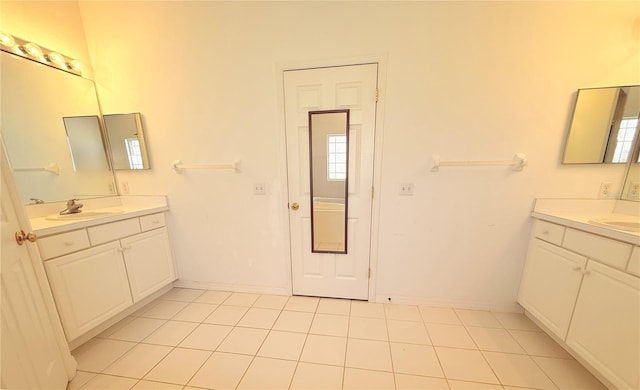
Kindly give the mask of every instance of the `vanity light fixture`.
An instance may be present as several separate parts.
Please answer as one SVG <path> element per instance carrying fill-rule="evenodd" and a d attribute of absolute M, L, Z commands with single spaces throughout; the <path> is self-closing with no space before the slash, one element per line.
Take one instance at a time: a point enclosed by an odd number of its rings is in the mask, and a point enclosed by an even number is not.
<path fill-rule="evenodd" d="M 0 31 L 0 50 L 13 54 L 57 68 L 76 75 L 81 76 L 82 72 L 82 68 L 81 64 L 78 60 L 70 58 L 57 52 L 40 46 L 32 42 L 27 41 L 23 39 L 15 37 L 8 33 Z"/>

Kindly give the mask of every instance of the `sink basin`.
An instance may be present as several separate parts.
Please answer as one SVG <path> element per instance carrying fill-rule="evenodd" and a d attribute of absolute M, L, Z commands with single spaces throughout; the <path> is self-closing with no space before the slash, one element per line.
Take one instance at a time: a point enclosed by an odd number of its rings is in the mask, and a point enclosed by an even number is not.
<path fill-rule="evenodd" d="M 620 230 L 636 232 L 640 232 L 640 221 L 626 220 L 602 219 L 589 220 L 589 223 L 597 225 L 616 229 Z"/>
<path fill-rule="evenodd" d="M 101 217 L 123 213 L 124 210 L 119 209 L 117 210 L 101 210 L 83 211 L 79 213 L 69 214 L 59 215 L 61 214 L 53 214 L 49 215 L 44 219 L 53 221 L 74 220 L 90 219 L 94 218 Z"/>

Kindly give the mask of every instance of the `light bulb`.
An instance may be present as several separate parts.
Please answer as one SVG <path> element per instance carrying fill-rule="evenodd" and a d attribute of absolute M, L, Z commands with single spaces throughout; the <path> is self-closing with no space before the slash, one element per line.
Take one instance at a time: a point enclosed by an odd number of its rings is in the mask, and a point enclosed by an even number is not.
<path fill-rule="evenodd" d="M 81 72 L 82 68 L 82 67 L 81 63 L 77 60 L 73 60 L 67 64 L 72 70 L 77 72 Z"/>
<path fill-rule="evenodd" d="M 65 65 L 65 59 L 60 53 L 54 52 L 50 52 L 46 57 L 48 61 L 59 66 Z"/>
<path fill-rule="evenodd" d="M 33 43 L 27 43 L 24 47 L 24 51 L 29 55 L 33 57 L 40 58 L 44 55 L 41 48 L 37 45 Z"/>
<path fill-rule="evenodd" d="M 13 36 L 9 34 L 4 32 L 0 32 L 0 43 L 4 46 L 10 47 L 10 48 L 15 46 L 15 40 Z"/>

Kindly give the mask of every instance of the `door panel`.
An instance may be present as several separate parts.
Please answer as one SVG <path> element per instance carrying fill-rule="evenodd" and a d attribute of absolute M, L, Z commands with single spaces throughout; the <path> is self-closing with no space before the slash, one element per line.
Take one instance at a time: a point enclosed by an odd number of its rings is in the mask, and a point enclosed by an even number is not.
<path fill-rule="evenodd" d="M 299 203 L 299 210 L 289 210 L 292 265 L 293 294 L 359 299 L 368 299 L 368 283 L 371 219 L 371 195 L 373 179 L 373 168 L 377 75 L 377 64 L 284 71 L 285 111 L 289 196 L 289 203 Z M 347 254 L 311 253 L 311 211 L 309 161 L 309 140 L 308 111 L 350 109 L 348 183 Z"/>

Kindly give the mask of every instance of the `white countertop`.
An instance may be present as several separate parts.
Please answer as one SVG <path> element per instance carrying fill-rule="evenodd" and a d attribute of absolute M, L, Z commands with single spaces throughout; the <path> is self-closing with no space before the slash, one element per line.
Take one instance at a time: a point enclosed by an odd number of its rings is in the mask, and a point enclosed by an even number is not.
<path fill-rule="evenodd" d="M 640 212 L 637 211 L 639 206 L 638 202 L 634 202 L 611 200 L 583 200 L 561 199 L 536 199 L 532 215 L 533 217 L 610 238 L 636 245 L 640 245 L 640 232 L 622 230 L 595 224 L 589 221 L 602 219 L 607 220 L 630 221 L 640 221 Z"/>
<path fill-rule="evenodd" d="M 73 216 L 67 220 L 53 220 L 49 217 L 58 215 L 60 210 L 66 209 L 66 202 L 59 202 L 40 205 L 27 205 L 27 211 L 32 232 L 38 236 L 45 236 L 88 227 L 129 218 L 151 214 L 169 210 L 166 196 L 118 196 L 104 198 L 84 199 L 77 202 L 83 204 L 82 210 L 87 213 L 87 218 L 82 219 L 82 213 Z M 103 212 L 108 213 L 103 215 L 89 216 L 91 212 Z"/>

